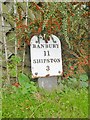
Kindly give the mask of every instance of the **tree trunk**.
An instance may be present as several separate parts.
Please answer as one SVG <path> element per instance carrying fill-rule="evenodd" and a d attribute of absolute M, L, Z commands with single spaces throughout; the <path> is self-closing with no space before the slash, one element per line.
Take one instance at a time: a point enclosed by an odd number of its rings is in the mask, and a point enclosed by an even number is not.
<path fill-rule="evenodd" d="M 7 46 L 7 43 L 5 34 L 4 29 L 4 25 L 5 27 L 4 23 L 3 14 L 2 16 L 3 11 L 2 6 L 2 2 L 1 5 L 1 13 L 2 25 L 2 33 L 4 46 L 5 52 L 5 59 L 6 63 L 7 75 L 7 81 L 6 79 L 5 84 L 10 84 L 9 72 L 8 61 Z"/>
<path fill-rule="evenodd" d="M 0 83 L 0 87 L 1 89 L 2 87 L 2 32 L 0 32 L 0 81 L 1 79 Z M 0 88 L 0 117 L 1 115 L 2 117 L 2 92 Z M 1 27 L 0 26 L 0 31 L 2 31 Z M 0 8 L 1 8 L 1 4 L 3 3 L 0 3 Z M 0 10 L 1 13 L 1 9 Z M 0 20 L 1 22 L 1 18 Z M 0 25 L 1 25 L 1 24 L 0 23 Z"/>
<path fill-rule="evenodd" d="M 16 0 L 14 0 L 14 14 L 16 18 L 17 9 L 16 11 Z M 15 40 L 15 55 L 17 58 L 17 40 L 16 38 Z M 17 83 L 18 75 L 17 62 L 16 64 L 16 81 Z M 16 27 L 16 21 L 15 23 L 15 29 Z M 15 33 L 15 39 L 16 37 L 16 35 Z"/>
<path fill-rule="evenodd" d="M 25 45 L 26 46 L 24 41 L 24 47 L 23 56 L 22 69 L 22 74 L 24 70 L 25 58 L 25 47 L 26 49 Z M 26 2 L 26 23 L 25 23 L 27 27 L 27 25 L 28 13 L 28 0 Z"/>

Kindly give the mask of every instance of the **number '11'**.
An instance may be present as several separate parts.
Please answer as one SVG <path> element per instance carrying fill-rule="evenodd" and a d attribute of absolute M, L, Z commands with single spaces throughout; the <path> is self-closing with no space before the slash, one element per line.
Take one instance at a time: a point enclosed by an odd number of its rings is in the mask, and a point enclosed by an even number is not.
<path fill-rule="evenodd" d="M 50 56 L 50 55 L 49 51 L 44 51 L 44 56 Z"/>

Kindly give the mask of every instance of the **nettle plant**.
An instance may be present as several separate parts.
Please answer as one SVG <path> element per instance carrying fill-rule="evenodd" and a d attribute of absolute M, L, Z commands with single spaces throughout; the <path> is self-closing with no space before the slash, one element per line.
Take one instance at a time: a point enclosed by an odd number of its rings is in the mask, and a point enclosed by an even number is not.
<path fill-rule="evenodd" d="M 26 3 L 22 2 L 24 3 L 17 3 L 16 6 L 17 12 L 17 16 L 15 16 L 11 15 L 13 19 L 13 20 L 16 24 L 15 33 L 16 31 L 16 38 L 18 42 L 18 49 L 20 50 L 23 45 L 23 43 L 27 43 L 25 44 L 30 45 L 30 41 L 31 37 L 35 35 L 39 36 L 41 34 L 44 38 L 44 34 L 46 34 L 44 39 L 47 43 L 50 38 L 50 34 L 54 34 L 60 38 L 62 44 L 63 60 L 63 65 L 64 71 L 63 78 L 67 78 L 71 76 L 76 76 L 74 75 L 79 74 L 86 73 L 88 65 L 88 56 L 89 58 L 88 49 L 88 21 L 90 12 L 89 11 L 89 3 L 85 2 L 72 2 L 68 3 L 60 2 L 59 3 L 55 2 L 41 2 L 37 3 L 33 2 L 29 2 L 27 8 L 28 6 L 27 12 L 26 9 Z M 27 23 L 26 21 L 27 18 Z"/>
<path fill-rule="evenodd" d="M 18 82 L 17 82 L 13 84 L 12 83 L 12 87 L 15 93 L 20 96 L 22 93 L 24 95 L 29 93 L 30 94 L 34 94 L 32 93 L 38 92 L 37 87 L 35 83 L 36 82 L 30 81 L 30 79 L 31 78 L 27 77 L 28 76 L 22 73 L 19 73 Z"/>
<path fill-rule="evenodd" d="M 17 72 L 16 74 L 17 71 L 16 70 L 16 65 L 20 63 L 21 62 L 21 58 L 17 56 L 12 56 L 10 60 L 9 61 L 8 65 L 9 69 L 9 73 L 10 77 L 16 77 Z M 19 70 L 19 72 L 20 72 L 20 71 Z"/>

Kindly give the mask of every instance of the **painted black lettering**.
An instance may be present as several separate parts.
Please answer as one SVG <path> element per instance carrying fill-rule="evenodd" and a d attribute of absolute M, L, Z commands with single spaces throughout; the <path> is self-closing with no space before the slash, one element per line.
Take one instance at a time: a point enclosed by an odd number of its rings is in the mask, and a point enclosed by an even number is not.
<path fill-rule="evenodd" d="M 37 48 L 40 48 L 40 45 L 37 45 Z"/>
<path fill-rule="evenodd" d="M 35 47 L 36 49 L 36 45 L 34 44 L 32 44 L 34 49 Z"/>
<path fill-rule="evenodd" d="M 52 44 L 49 44 L 49 48 L 52 48 Z"/>
<path fill-rule="evenodd" d="M 58 62 L 60 62 L 60 59 L 58 59 Z"/>
<path fill-rule="evenodd" d="M 36 63 L 36 60 L 33 60 L 33 63 Z"/>
<path fill-rule="evenodd" d="M 50 59 L 52 64 L 53 60 L 53 59 Z"/>
<path fill-rule="evenodd" d="M 41 44 L 41 48 L 44 48 L 44 44 Z"/>
<path fill-rule="evenodd" d="M 44 51 L 44 56 L 50 56 L 50 55 L 49 51 Z"/>
<path fill-rule="evenodd" d="M 50 69 L 50 67 L 48 66 L 46 66 L 46 70 L 49 71 Z"/>
<path fill-rule="evenodd" d="M 59 48 L 59 44 L 55 44 L 57 45 L 57 48 Z"/>
<path fill-rule="evenodd" d="M 47 59 L 47 63 L 50 63 L 50 59 Z"/>

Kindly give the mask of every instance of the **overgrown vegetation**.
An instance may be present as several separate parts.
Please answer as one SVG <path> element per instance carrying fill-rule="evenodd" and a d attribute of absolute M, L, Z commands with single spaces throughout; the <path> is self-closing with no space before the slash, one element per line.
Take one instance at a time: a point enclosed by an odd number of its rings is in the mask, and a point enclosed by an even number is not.
<path fill-rule="evenodd" d="M 30 41 L 32 36 L 35 35 L 39 36 L 41 33 L 42 35 L 46 34 L 45 38 L 43 35 L 43 37 L 47 43 L 51 34 L 54 34 L 60 38 L 62 45 L 63 65 L 64 72 L 63 75 L 64 78 L 68 78 L 70 76 L 74 76 L 74 78 L 77 74 L 79 75 L 85 73 L 90 74 L 88 73 L 88 69 L 89 63 L 88 65 L 88 60 L 90 56 L 88 52 L 88 48 L 89 46 L 88 42 L 89 38 L 88 33 L 88 27 L 89 13 L 90 15 L 89 8 L 89 3 L 87 2 L 72 2 L 68 3 L 60 2 L 61 3 L 53 2 L 37 2 L 39 3 L 32 2 L 28 2 L 28 4 L 25 2 L 19 3 L 17 1 L 15 5 L 11 4 L 11 8 L 7 14 L 6 12 L 8 9 L 8 4 L 10 3 L 3 3 L 2 9 L 3 7 L 3 13 L 2 15 L 7 23 L 11 26 L 11 30 L 10 30 L 6 33 L 6 37 L 10 42 L 15 41 L 17 41 L 17 45 L 15 45 L 16 49 L 14 50 L 19 49 L 17 50 L 17 54 L 21 51 L 23 52 L 21 53 L 23 57 L 20 59 L 22 59 L 21 63 L 22 67 L 23 68 L 24 67 L 25 57 L 25 47 L 30 45 Z M 16 70 L 16 78 L 18 74 Z M 23 69 L 22 68 L 22 73 L 23 71 Z M 7 53 L 6 51 L 5 55 Z M 17 14 L 17 18 L 16 16 Z"/>
<path fill-rule="evenodd" d="M 88 98 L 88 87 L 86 83 L 82 83 L 84 82 L 88 80 L 88 78 L 86 75 L 80 76 L 79 80 L 78 80 L 74 78 L 69 78 L 69 80 L 61 81 L 60 82 L 57 89 L 55 91 L 49 92 L 42 89 L 38 88 L 37 84 L 29 79 L 25 74 L 20 73 L 19 76 L 19 83 L 16 83 L 11 86 L 10 86 L 3 88 L 3 92 L 2 107 L 2 117 L 5 118 L 88 118 L 88 105 L 89 107 Z M 81 82 L 82 80 L 83 82 Z"/>
<path fill-rule="evenodd" d="M 78 89 L 80 90 L 74 89 L 64 89 L 64 91 L 62 92 L 59 90 L 55 91 L 51 93 L 46 92 L 42 90 L 40 92 L 40 90 L 31 94 L 31 93 L 33 90 L 31 89 L 30 93 L 27 94 L 24 94 L 20 92 L 16 92 L 11 88 L 5 89 L 9 92 L 6 92 L 4 90 L 3 97 L 2 103 L 3 101 L 2 108 L 2 117 L 5 118 L 88 118 L 88 90 L 86 89 Z"/>

